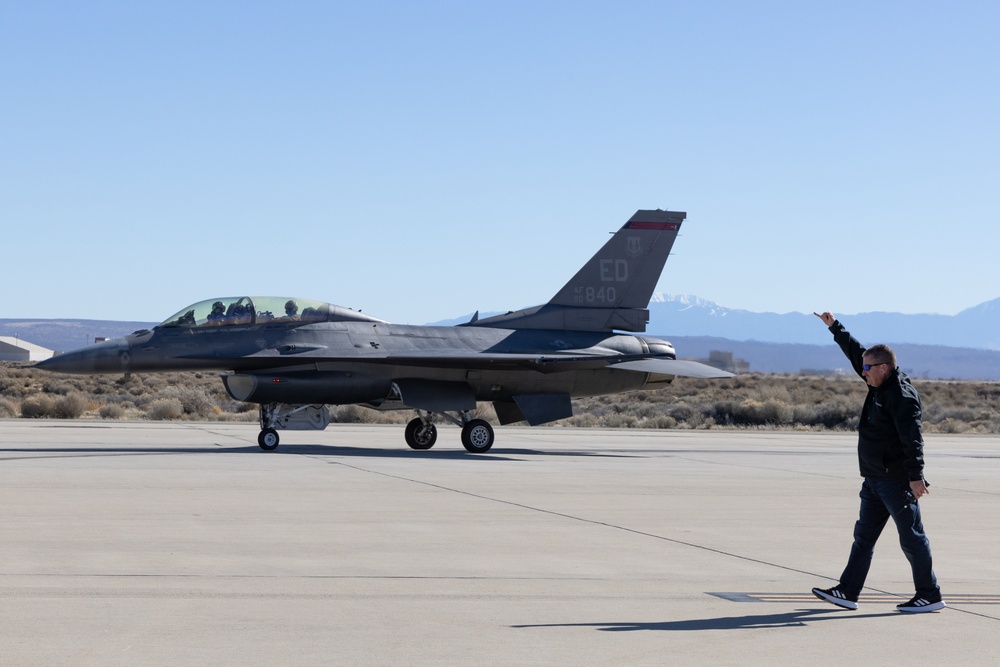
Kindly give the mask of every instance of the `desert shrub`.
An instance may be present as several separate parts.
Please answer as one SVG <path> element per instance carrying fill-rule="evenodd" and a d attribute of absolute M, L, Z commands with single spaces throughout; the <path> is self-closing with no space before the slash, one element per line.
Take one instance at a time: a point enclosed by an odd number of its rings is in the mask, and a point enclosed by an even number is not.
<path fill-rule="evenodd" d="M 61 397 L 54 402 L 54 416 L 63 419 L 75 419 L 80 417 L 86 410 L 88 401 L 82 394 L 74 392 Z"/>
<path fill-rule="evenodd" d="M 812 426 L 820 426 L 831 429 L 843 430 L 856 428 L 860 413 L 861 407 L 844 398 L 836 398 L 832 400 L 814 405 L 800 405 L 795 408 L 793 418 L 796 423 Z"/>
<path fill-rule="evenodd" d="M 634 415 L 628 414 L 619 414 L 608 415 L 602 422 L 602 426 L 610 428 L 634 428 L 638 426 L 638 420 Z"/>
<path fill-rule="evenodd" d="M 591 402 L 586 411 L 591 414 L 599 420 L 602 419 L 609 414 L 611 410 L 606 402 L 597 400 L 599 401 Z"/>
<path fill-rule="evenodd" d="M 764 403 L 773 402 L 787 404 L 793 401 L 787 385 L 784 383 L 778 384 L 758 383 L 758 385 L 751 393 L 751 397 Z M 801 389 L 804 390 L 808 388 L 806 387 Z M 800 389 L 796 386 L 795 389 Z M 802 393 L 801 391 L 796 393 Z"/>
<path fill-rule="evenodd" d="M 217 406 L 206 394 L 202 389 L 193 387 L 171 386 L 158 393 L 156 399 L 177 399 L 182 406 L 183 413 L 189 417 L 208 418 L 216 414 Z"/>
<path fill-rule="evenodd" d="M 11 401 L 0 397 L 0 418 L 8 418 L 15 417 L 17 413 L 17 406 Z"/>
<path fill-rule="evenodd" d="M 161 398 L 153 401 L 146 410 L 147 418 L 154 420 L 173 420 L 180 419 L 184 413 L 184 407 L 180 400 L 176 398 Z"/>
<path fill-rule="evenodd" d="M 709 419 L 702 411 L 695 411 L 688 418 L 683 421 L 678 421 L 677 428 L 692 429 L 697 429 L 705 427 L 707 418 Z"/>
<path fill-rule="evenodd" d="M 992 402 L 995 404 L 1000 403 L 1000 387 L 994 386 L 989 386 L 987 387 L 983 387 L 976 390 L 976 395 L 977 399 L 987 402 Z"/>
<path fill-rule="evenodd" d="M 492 403 L 477 403 L 477 406 L 472 415 L 473 419 L 481 419 L 489 422 L 495 425 L 499 425 L 499 420 L 493 407 Z"/>
<path fill-rule="evenodd" d="M 711 416 L 717 424 L 741 426 L 753 426 L 782 425 L 791 423 L 794 417 L 794 411 L 791 405 L 774 399 L 770 399 L 763 401 L 748 398 L 741 401 L 727 400 L 716 402 L 715 407 Z"/>
<path fill-rule="evenodd" d="M 695 410 L 689 405 L 685 401 L 681 400 L 667 408 L 667 415 L 677 421 L 683 422 L 688 420 L 695 414 Z"/>
<path fill-rule="evenodd" d="M 723 381 L 680 378 L 670 384 L 651 391 L 573 399 L 574 417 L 556 422 L 552 426 L 675 428 L 747 427 L 831 429 L 855 429 L 866 393 L 865 384 L 855 376 L 843 377 L 747 374 Z M 80 406 L 57 403 L 76 393 L 85 399 L 85 412 L 117 419 L 151 418 L 150 410 L 166 419 L 188 418 L 235 421 L 255 421 L 258 405 L 232 401 L 215 373 L 176 373 L 123 376 L 99 376 L 59 377 L 36 370 L 30 365 L 0 362 L 0 416 L 63 417 L 74 415 Z M 914 380 L 923 402 L 925 430 L 929 432 L 972 433 L 1000 433 L 1000 383 Z M 404 423 L 415 416 L 408 410 L 382 412 L 356 406 L 330 407 L 335 421 L 359 423 Z M 478 405 L 475 417 L 496 422 L 490 403 Z M 181 415 L 157 402 L 173 398 L 181 403 Z"/>
<path fill-rule="evenodd" d="M 99 376 L 95 381 L 89 392 L 95 395 L 114 395 L 117 390 L 117 384 L 106 376 Z"/>
<path fill-rule="evenodd" d="M 968 424 L 960 420 L 956 420 L 951 418 L 945 418 L 937 424 L 936 432 L 948 434 L 956 434 L 968 432 L 969 428 Z"/>
<path fill-rule="evenodd" d="M 15 400 L 20 400 L 32 392 L 25 386 L 24 382 L 11 378 L 5 382 L 0 383 L 0 395 Z"/>
<path fill-rule="evenodd" d="M 354 405 L 346 405 L 331 407 L 331 422 L 338 423 L 351 423 L 355 424 L 376 423 L 375 411 Z"/>
<path fill-rule="evenodd" d="M 55 416 L 55 399 L 49 396 L 36 394 L 29 397 L 22 401 L 21 406 L 21 416 L 24 418 L 47 418 Z"/>
<path fill-rule="evenodd" d="M 221 410 L 223 413 L 234 414 L 254 413 L 256 415 L 259 406 L 256 404 L 228 399 L 223 401 L 220 405 Z"/>
<path fill-rule="evenodd" d="M 175 385 L 170 376 L 158 374 L 149 374 L 141 377 L 140 381 L 142 385 L 149 393 L 160 393 Z"/>
<path fill-rule="evenodd" d="M 233 422 L 239 422 L 254 423 L 258 421 L 258 416 L 257 412 L 251 412 L 247 411 L 238 413 L 228 412 L 223 412 L 216 418 L 222 421 Z"/>
<path fill-rule="evenodd" d="M 923 417 L 925 422 L 933 423 L 937 423 L 949 420 L 971 423 L 977 421 L 986 421 L 991 418 L 991 414 L 987 407 L 982 405 L 973 407 L 959 406 L 954 407 L 942 406 L 932 404 L 925 408 Z"/>
<path fill-rule="evenodd" d="M 638 401 L 632 405 L 632 413 L 641 421 L 645 421 L 652 418 L 655 418 L 663 414 L 663 405 L 648 401 Z"/>
<path fill-rule="evenodd" d="M 62 380 L 57 381 L 50 381 L 44 382 L 42 386 L 45 393 L 65 396 L 78 389 L 72 383 Z"/>
<path fill-rule="evenodd" d="M 395 410 L 381 411 L 357 405 L 343 405 L 341 406 L 330 406 L 331 422 L 336 423 L 381 424 L 398 424 L 405 423 L 414 418 L 414 412 L 407 410 Z M 489 413 L 484 413 L 480 417 L 478 409 L 474 414 L 475 418 L 489 419 Z M 441 423 L 436 417 L 432 417 L 432 422 Z"/>
<path fill-rule="evenodd" d="M 637 425 L 642 428 L 659 429 L 672 429 L 677 427 L 677 420 L 667 415 L 661 415 L 645 420 Z"/>
<path fill-rule="evenodd" d="M 107 404 L 100 407 L 98 414 L 103 419 L 122 419 L 125 414 L 125 408 L 118 404 Z"/>
<path fill-rule="evenodd" d="M 556 424 L 564 424 L 568 426 L 579 427 L 583 428 L 599 426 L 599 419 L 594 415 L 590 413 L 584 413 L 582 414 L 577 414 Z"/>
<path fill-rule="evenodd" d="M 794 418 L 794 410 L 791 404 L 787 402 L 788 397 L 785 393 L 785 400 L 777 399 L 766 399 L 760 407 L 758 412 L 764 424 L 773 425 L 783 425 L 791 423 Z"/>

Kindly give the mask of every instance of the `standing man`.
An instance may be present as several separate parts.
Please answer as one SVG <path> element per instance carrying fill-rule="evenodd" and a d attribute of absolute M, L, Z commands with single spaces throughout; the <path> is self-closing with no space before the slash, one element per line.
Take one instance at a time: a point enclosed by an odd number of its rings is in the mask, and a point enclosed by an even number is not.
<path fill-rule="evenodd" d="M 858 452 L 861 475 L 864 479 L 860 493 L 861 503 L 859 516 L 854 529 L 854 540 L 849 559 L 837 586 L 827 589 L 813 588 L 812 592 L 820 599 L 846 609 L 858 609 L 857 601 L 869 571 L 876 543 L 890 516 L 895 522 L 902 550 L 911 566 L 916 593 L 912 599 L 896 606 L 902 612 L 931 612 L 945 607 L 933 570 L 930 545 L 923 528 L 918 500 L 930 491 L 923 477 L 923 447 L 920 399 L 908 377 L 898 369 L 894 352 L 884 344 L 865 349 L 830 312 L 813 313 L 825 323 L 856 371 L 869 385 L 859 424 Z"/>

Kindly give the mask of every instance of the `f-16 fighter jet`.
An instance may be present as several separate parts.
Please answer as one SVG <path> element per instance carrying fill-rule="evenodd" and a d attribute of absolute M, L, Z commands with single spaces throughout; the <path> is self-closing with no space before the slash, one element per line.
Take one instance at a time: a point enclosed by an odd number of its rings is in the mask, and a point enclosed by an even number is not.
<path fill-rule="evenodd" d="M 572 416 L 571 398 L 613 394 L 663 386 L 677 377 L 724 378 L 732 374 L 700 363 L 676 359 L 675 348 L 667 341 L 641 335 L 650 317 L 647 306 L 686 213 L 657 210 L 637 211 L 547 304 L 480 319 L 477 314 L 460 326 L 397 325 L 347 308 L 302 298 L 244 296 L 210 299 L 190 305 L 153 328 L 63 354 L 36 364 L 39 368 L 62 373 L 103 374 L 187 371 L 222 371 L 222 381 L 233 400 L 259 404 L 260 426 L 258 445 L 266 451 L 278 447 L 280 430 L 323 429 L 330 423 L 329 405 L 356 404 L 375 409 L 412 409 L 417 415 L 404 429 L 405 442 L 413 449 L 430 449 L 437 440 L 436 416 L 461 427 L 461 442 L 470 453 L 485 453 L 495 444 L 492 424 L 473 415 L 479 401 L 491 402 L 501 425 L 524 421 L 533 426 Z"/>

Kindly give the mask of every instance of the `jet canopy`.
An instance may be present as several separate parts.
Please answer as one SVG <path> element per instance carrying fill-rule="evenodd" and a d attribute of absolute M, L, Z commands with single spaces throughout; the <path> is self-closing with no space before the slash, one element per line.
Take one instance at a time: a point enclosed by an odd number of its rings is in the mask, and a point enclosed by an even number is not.
<path fill-rule="evenodd" d="M 289 323 L 295 322 L 305 324 L 322 322 L 355 321 L 384 322 L 379 319 L 345 308 L 320 301 L 299 298 L 279 297 L 254 297 L 244 296 L 210 299 L 188 306 L 164 321 L 157 327 L 188 328 L 206 328 L 226 326 L 247 326 L 274 322 Z"/>

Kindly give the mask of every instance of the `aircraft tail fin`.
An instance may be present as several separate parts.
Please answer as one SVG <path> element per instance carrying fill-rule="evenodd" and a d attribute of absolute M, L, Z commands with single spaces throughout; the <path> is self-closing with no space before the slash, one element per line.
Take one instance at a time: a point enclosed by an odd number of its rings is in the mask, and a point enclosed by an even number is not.
<path fill-rule="evenodd" d="M 644 331 L 649 315 L 647 307 L 686 213 L 660 210 L 638 210 L 546 305 L 479 320 L 475 326 L 596 331 L 620 330 L 638 332 Z"/>
<path fill-rule="evenodd" d="M 548 303 L 554 305 L 612 308 L 646 308 L 658 281 L 686 213 L 657 210 L 639 210 Z"/>

